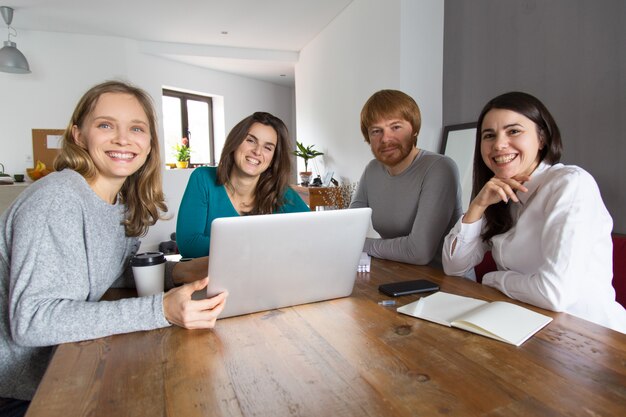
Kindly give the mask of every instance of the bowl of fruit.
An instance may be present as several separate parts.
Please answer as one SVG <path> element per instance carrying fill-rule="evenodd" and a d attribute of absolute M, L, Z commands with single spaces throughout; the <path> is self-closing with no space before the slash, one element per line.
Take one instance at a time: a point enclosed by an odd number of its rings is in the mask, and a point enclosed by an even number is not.
<path fill-rule="evenodd" d="M 38 160 L 35 167 L 33 168 L 27 168 L 26 170 L 27 174 L 32 181 L 35 181 L 49 174 L 51 171 L 47 169 L 45 164 L 42 162 Z"/>

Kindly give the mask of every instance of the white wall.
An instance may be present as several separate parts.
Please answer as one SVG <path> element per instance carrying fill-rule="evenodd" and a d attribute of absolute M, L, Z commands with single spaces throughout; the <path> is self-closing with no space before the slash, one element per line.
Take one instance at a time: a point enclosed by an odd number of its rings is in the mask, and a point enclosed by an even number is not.
<path fill-rule="evenodd" d="M 443 90 L 443 55 L 444 33 L 444 1 L 438 0 L 402 0 L 401 23 L 402 32 L 400 65 L 401 89 L 414 98 L 420 107 L 422 115 L 422 125 L 418 139 L 418 147 L 433 151 L 439 152 L 442 132 Z"/>
<path fill-rule="evenodd" d="M 327 170 L 335 171 L 335 178 L 348 182 L 358 181 L 363 170 L 372 155 L 360 132 L 360 111 L 367 98 L 380 89 L 400 89 L 414 97 L 422 111 L 422 130 L 418 139 L 418 146 L 437 151 L 439 147 L 441 124 L 443 42 L 443 2 L 438 0 L 355 0 L 321 33 L 302 50 L 296 68 L 296 102 L 297 138 L 306 145 L 313 144 L 326 155 L 316 159 L 322 175 Z"/>
<path fill-rule="evenodd" d="M 93 84 L 101 80 L 123 76 L 127 73 L 124 43 L 123 39 L 82 36 L 77 36 L 20 30 L 17 45 L 27 58 L 33 74 L 12 74 L 0 72 L 0 161 L 9 173 L 25 173 L 25 168 L 33 166 L 31 128 L 49 128 L 60 129 L 65 128 L 75 104 L 82 93 Z"/>
<path fill-rule="evenodd" d="M 23 172 L 33 165 L 31 128 L 65 128 L 77 100 L 91 86 L 108 79 L 123 79 L 141 87 L 152 95 L 159 115 L 161 111 L 161 89 L 163 85 L 223 96 L 224 110 L 224 125 L 226 132 L 241 119 L 258 110 L 268 111 L 283 119 L 293 132 L 293 89 L 226 73 L 204 69 L 167 60 L 142 52 L 143 43 L 121 38 L 90 36 L 20 30 L 17 46 L 29 60 L 32 74 L 23 75 L 0 73 L 0 161 L 11 174 Z M 164 186 L 172 220 L 157 223 L 143 240 L 143 249 L 152 249 L 160 242 L 169 239 L 169 234 L 175 230 L 175 222 L 180 198 L 191 170 L 181 172 L 164 171 Z"/>

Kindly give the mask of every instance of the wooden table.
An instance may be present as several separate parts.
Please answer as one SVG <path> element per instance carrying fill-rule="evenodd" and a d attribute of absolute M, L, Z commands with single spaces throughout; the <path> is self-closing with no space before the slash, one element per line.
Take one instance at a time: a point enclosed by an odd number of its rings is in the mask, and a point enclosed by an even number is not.
<path fill-rule="evenodd" d="M 340 188 L 336 187 L 306 187 L 298 185 L 291 185 L 291 186 L 305 202 L 310 207 L 311 211 L 316 211 L 317 207 L 330 206 L 342 208 L 344 207 L 343 198 Z"/>
<path fill-rule="evenodd" d="M 446 276 L 439 270 L 373 259 L 371 273 L 359 274 L 352 297 L 219 320 L 214 331 L 190 331 L 175 327 L 62 345 L 58 348 L 28 412 L 28 417 L 43 416 L 352 416 L 626 416 L 626 336 L 566 314 L 559 314 L 529 307 L 554 317 L 554 321 L 519 348 L 474 334 L 402 315 L 376 302 L 386 298 L 376 290 L 380 283 L 424 277 L 440 284 L 443 291 L 490 300 L 509 300 L 497 291 L 459 278 Z M 416 300 L 419 296 L 398 297 L 399 305 Z"/>

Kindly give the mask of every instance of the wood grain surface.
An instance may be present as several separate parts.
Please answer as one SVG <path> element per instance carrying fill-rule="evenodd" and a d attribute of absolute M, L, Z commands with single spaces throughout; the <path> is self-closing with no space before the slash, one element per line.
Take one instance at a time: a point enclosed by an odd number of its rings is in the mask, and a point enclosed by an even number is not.
<path fill-rule="evenodd" d="M 426 278 L 438 283 L 443 291 L 488 300 L 511 300 L 495 290 L 461 278 L 444 276 L 441 270 L 372 259 L 372 273 L 359 273 L 353 294 L 345 298 L 219 320 L 214 331 L 190 331 L 175 327 L 115 336 L 59 346 L 26 416 L 68 417 L 73 416 L 495 416 L 626 416 L 626 336 L 574 317 L 519 304 L 554 317 L 554 321 L 522 345 L 517 347 L 457 329 L 450 328 L 397 313 L 395 307 L 417 300 L 418 295 L 397 297 L 398 306 L 384 307 L 377 302 L 389 298 L 376 291 L 379 283 Z M 110 291 L 109 297 L 129 296 L 124 292 Z"/>

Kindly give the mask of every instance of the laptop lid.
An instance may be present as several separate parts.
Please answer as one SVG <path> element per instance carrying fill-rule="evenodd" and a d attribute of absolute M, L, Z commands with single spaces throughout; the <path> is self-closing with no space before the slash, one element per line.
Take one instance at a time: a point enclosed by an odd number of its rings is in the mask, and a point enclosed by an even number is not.
<path fill-rule="evenodd" d="M 352 209 L 222 218 L 214 220 L 211 227 L 211 246 L 209 264 L 209 284 L 206 295 L 212 296 L 226 290 L 230 291 L 225 308 L 218 318 L 223 318 L 255 312 L 348 296 L 352 293 L 358 266 L 371 216 L 371 208 Z"/>

